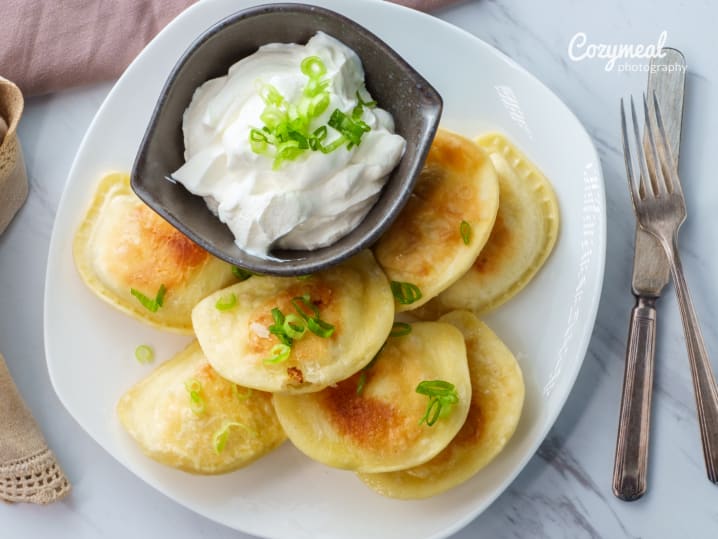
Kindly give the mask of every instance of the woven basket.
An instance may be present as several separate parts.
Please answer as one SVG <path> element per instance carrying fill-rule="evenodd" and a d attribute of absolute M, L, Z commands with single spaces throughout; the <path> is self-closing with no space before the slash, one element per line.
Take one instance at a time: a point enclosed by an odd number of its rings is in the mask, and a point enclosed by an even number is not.
<path fill-rule="evenodd" d="M 0 235 L 2 233 L 25 200 L 28 193 L 28 185 L 26 171 L 21 148 L 16 131 L 23 109 L 24 103 L 22 94 L 17 86 L 4 78 L 0 77 Z"/>

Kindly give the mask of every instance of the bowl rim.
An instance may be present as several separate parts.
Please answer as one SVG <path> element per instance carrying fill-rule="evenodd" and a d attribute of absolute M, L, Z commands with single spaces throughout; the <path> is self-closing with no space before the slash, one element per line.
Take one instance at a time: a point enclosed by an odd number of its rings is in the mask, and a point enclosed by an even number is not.
<path fill-rule="evenodd" d="M 335 265 L 365 249 L 371 247 L 396 219 L 412 193 L 413 187 L 426 159 L 433 139 L 438 129 L 443 109 L 443 99 L 437 90 L 410 64 L 383 40 L 365 27 L 340 13 L 320 6 L 302 3 L 277 3 L 273 4 L 263 4 L 242 9 L 214 23 L 193 40 L 177 59 L 164 83 L 137 151 L 130 175 L 130 182 L 133 192 L 154 211 L 178 230 L 211 254 L 233 265 L 261 274 L 283 276 L 294 276 L 312 273 Z M 251 254 L 238 247 L 239 252 L 247 254 L 259 262 L 240 260 L 215 245 L 214 241 L 191 230 L 169 211 L 168 207 L 155 199 L 151 189 L 138 179 L 148 159 L 148 149 L 158 127 L 161 114 L 168 96 L 179 79 L 184 67 L 195 53 L 211 38 L 240 21 L 262 15 L 293 12 L 306 13 L 318 13 L 326 17 L 338 20 L 365 39 L 399 66 L 401 70 L 409 73 L 424 96 L 423 110 L 428 110 L 426 128 L 422 129 L 415 161 L 407 172 L 407 178 L 403 180 L 406 185 L 399 191 L 386 211 L 378 217 L 373 225 L 346 249 L 334 256 L 324 259 L 314 260 L 313 254 L 332 247 L 339 241 L 352 234 L 363 222 L 327 246 L 313 250 L 291 250 L 304 256 L 284 260 L 272 256 L 260 257 Z M 174 181 L 167 175 L 166 180 Z M 371 208 L 364 219 L 372 212 Z M 427 142 L 420 143 L 425 137 Z"/>

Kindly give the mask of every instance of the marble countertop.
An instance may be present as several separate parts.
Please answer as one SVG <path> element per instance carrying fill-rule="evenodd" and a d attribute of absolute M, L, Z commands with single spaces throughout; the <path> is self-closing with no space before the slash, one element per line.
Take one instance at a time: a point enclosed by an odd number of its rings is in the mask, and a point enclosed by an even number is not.
<path fill-rule="evenodd" d="M 687 58 L 688 73 L 681 170 L 690 214 L 681 235 L 685 269 L 709 349 L 718 357 L 717 296 L 713 278 L 718 272 L 718 256 L 712 248 L 718 219 L 715 209 L 718 187 L 713 181 L 710 142 L 718 140 L 718 123 L 714 122 L 718 98 L 713 21 L 718 15 L 718 7 L 708 2 L 640 1 L 628 3 L 617 0 L 532 2 L 483 0 L 464 2 L 435 14 L 499 48 L 536 75 L 574 110 L 593 138 L 601 158 L 606 183 L 608 214 L 608 240 L 605 282 L 595 330 L 582 371 L 560 417 L 539 450 L 508 490 L 455 538 L 522 538 L 715 537 L 718 531 L 718 488 L 706 480 L 689 370 L 676 302 L 670 285 L 660 303 L 648 494 L 632 504 L 616 500 L 610 490 L 628 318 L 634 300 L 629 292 L 634 224 L 626 189 L 623 160 L 619 147 L 618 98 L 644 89 L 647 74 L 641 71 L 641 61 L 618 62 L 610 72 L 602 59 L 572 60 L 568 47 L 576 33 L 585 33 L 587 44 L 652 44 L 666 31 L 666 45 L 681 49 Z M 0 344 L 15 380 L 75 487 L 69 499 L 49 507 L 0 504 L 3 537 L 119 537 L 236 538 L 247 537 L 203 518 L 168 500 L 118 464 L 86 435 L 62 407 L 51 387 L 43 356 L 42 299 L 49 239 L 58 202 L 75 153 L 85 131 L 111 86 L 105 84 L 28 100 L 20 134 L 26 157 L 31 189 L 29 199 L 0 242 Z"/>

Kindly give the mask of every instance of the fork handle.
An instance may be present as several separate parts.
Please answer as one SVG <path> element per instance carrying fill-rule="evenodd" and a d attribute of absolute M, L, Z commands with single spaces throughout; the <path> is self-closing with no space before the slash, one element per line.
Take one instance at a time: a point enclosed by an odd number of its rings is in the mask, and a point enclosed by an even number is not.
<path fill-rule="evenodd" d="M 671 270 L 678 299 L 679 307 L 684 330 L 691 370 L 697 408 L 702 443 L 708 478 L 714 483 L 718 482 L 718 390 L 695 311 L 684 276 L 678 250 L 677 239 L 673 237 L 673 249 L 667 249 L 668 257 L 671 263 Z"/>
<path fill-rule="evenodd" d="M 613 492 L 620 500 L 631 501 L 640 498 L 645 492 L 652 388 L 654 364 L 656 318 L 655 298 L 646 298 L 638 296 L 631 313 L 620 415 L 613 475 Z"/>

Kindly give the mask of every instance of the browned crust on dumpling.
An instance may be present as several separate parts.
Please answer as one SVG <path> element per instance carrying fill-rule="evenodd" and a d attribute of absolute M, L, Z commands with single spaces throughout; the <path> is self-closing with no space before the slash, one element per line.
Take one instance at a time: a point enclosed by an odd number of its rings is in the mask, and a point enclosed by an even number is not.
<path fill-rule="evenodd" d="M 380 239 L 374 250 L 378 261 L 392 281 L 413 283 L 421 290 L 422 298 L 410 305 L 396 304 L 397 311 L 417 308 L 457 280 L 473 263 L 487 240 L 495 219 L 498 206 L 498 180 L 488 155 L 469 139 L 445 130 L 439 130 L 433 142 L 423 169 L 407 204 L 390 228 Z M 466 222 L 470 229 L 469 243 L 465 242 L 461 232 L 462 222 Z"/>
<path fill-rule="evenodd" d="M 236 281 L 229 264 L 213 256 L 176 229 L 147 206 L 131 191 L 128 173 L 112 173 L 104 177 L 99 184 L 90 207 L 74 238 L 73 253 L 75 263 L 82 279 L 100 299 L 131 316 L 161 329 L 182 333 L 192 333 L 191 311 L 195 304 L 205 296 Z M 163 305 L 155 311 L 148 310 L 132 293 L 132 289 L 153 300 L 163 285 L 165 290 Z"/>
<path fill-rule="evenodd" d="M 187 282 L 198 268 L 205 264 L 211 255 L 179 231 L 148 207 L 139 202 L 127 216 L 127 222 L 116 238 L 115 256 L 107 262 L 114 264 L 116 278 L 130 287 L 145 291 L 150 297 L 163 283 L 169 292 L 178 285 Z"/>

